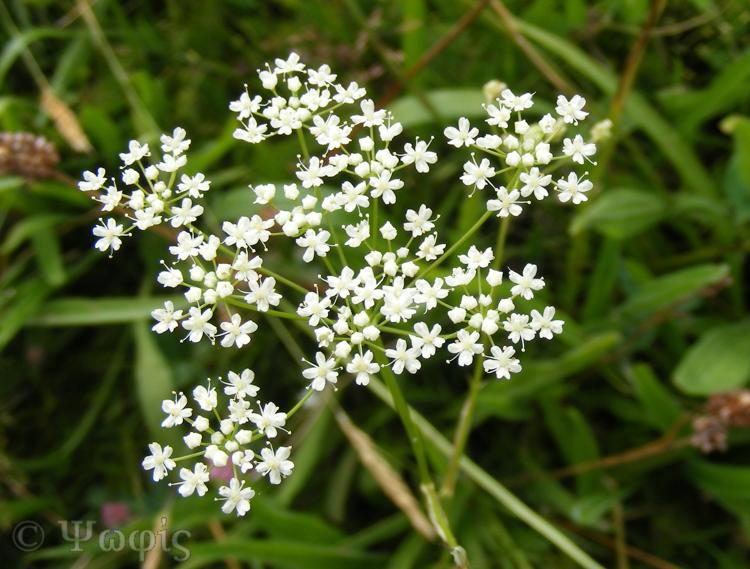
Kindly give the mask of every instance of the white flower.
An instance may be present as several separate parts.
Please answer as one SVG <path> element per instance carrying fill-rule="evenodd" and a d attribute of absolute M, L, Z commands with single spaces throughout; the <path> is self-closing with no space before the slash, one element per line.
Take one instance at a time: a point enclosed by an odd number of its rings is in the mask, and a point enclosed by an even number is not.
<path fill-rule="evenodd" d="M 279 447 L 274 453 L 273 449 L 267 447 L 262 449 L 260 453 L 263 460 L 256 464 L 256 469 L 260 474 L 264 476 L 268 473 L 270 483 L 276 485 L 280 484 L 282 477 L 287 477 L 292 474 L 294 463 L 287 458 L 290 456 L 291 447 Z"/>
<path fill-rule="evenodd" d="M 531 319 L 532 317 L 531 327 L 538 332 L 539 337 L 547 339 L 552 339 L 554 334 L 561 334 L 564 321 L 560 320 L 554 320 L 555 312 L 555 308 L 550 306 L 545 308 L 543 313 L 539 313 L 536 309 L 531 311 Z"/>
<path fill-rule="evenodd" d="M 346 370 L 348 373 L 355 374 L 355 382 L 359 385 L 368 385 L 371 376 L 379 372 L 380 368 L 378 364 L 373 362 L 374 355 L 371 351 L 367 350 L 363 353 L 357 353 L 347 365 Z"/>
<path fill-rule="evenodd" d="M 502 186 L 496 190 L 497 199 L 487 200 L 487 210 L 491 212 L 497 212 L 497 217 L 519 216 L 522 212 L 522 208 L 519 204 L 520 192 L 515 189 L 510 192 Z"/>
<path fill-rule="evenodd" d="M 521 296 L 528 301 L 534 297 L 533 291 L 541 290 L 544 286 L 544 278 L 536 278 L 537 266 L 533 264 L 526 264 L 521 274 L 509 269 L 509 279 L 515 284 L 511 289 L 511 293 L 515 296 Z"/>
<path fill-rule="evenodd" d="M 95 244 L 95 248 L 103 252 L 109 249 L 113 252 L 120 249 L 122 242 L 121 237 L 125 235 L 123 225 L 119 224 L 113 219 L 109 218 L 105 223 L 100 220 L 100 225 L 95 226 L 92 231 L 94 236 L 99 237 Z"/>
<path fill-rule="evenodd" d="M 308 263 L 312 261 L 315 255 L 323 257 L 329 252 L 331 247 L 327 243 L 331 235 L 329 231 L 323 230 L 316 233 L 313 229 L 308 229 L 303 236 L 296 240 L 297 245 L 305 249 L 303 256 L 303 260 Z"/>
<path fill-rule="evenodd" d="M 205 180 L 205 176 L 201 173 L 197 173 L 191 177 L 184 174 L 180 177 L 180 182 L 177 187 L 180 192 L 187 192 L 190 197 L 194 199 L 198 199 L 202 197 L 205 192 L 209 190 L 211 181 Z"/>
<path fill-rule="evenodd" d="M 508 122 L 511 117 L 511 110 L 503 105 L 496 106 L 492 104 L 487 104 L 485 109 L 489 117 L 486 121 L 488 124 L 502 128 L 508 128 Z"/>
<path fill-rule="evenodd" d="M 560 192 L 558 195 L 559 200 L 564 203 L 570 201 L 576 205 L 588 200 L 585 194 L 593 188 L 591 181 L 583 179 L 579 179 L 575 172 L 570 172 L 566 181 L 563 177 L 557 181 L 557 187 Z"/>
<path fill-rule="evenodd" d="M 325 387 L 327 382 L 336 385 L 338 374 L 334 359 L 328 359 L 323 352 L 317 352 L 315 356 L 316 363 L 307 362 L 311 367 L 303 370 L 302 374 L 306 379 L 311 380 L 311 388 L 316 391 L 322 391 Z"/>
<path fill-rule="evenodd" d="M 448 144 L 452 145 L 458 148 L 464 146 L 468 147 L 474 144 L 476 138 L 479 133 L 478 128 L 472 128 L 468 119 L 464 117 L 460 117 L 458 125 L 458 128 L 450 126 L 444 129 L 444 134 L 448 140 Z"/>
<path fill-rule="evenodd" d="M 151 329 L 157 333 L 161 334 L 167 331 L 171 332 L 175 330 L 179 324 L 179 320 L 182 316 L 182 311 L 180 310 L 175 311 L 173 301 L 165 301 L 163 308 L 159 308 L 152 311 L 151 315 L 157 322 Z"/>
<path fill-rule="evenodd" d="M 89 171 L 82 172 L 83 181 L 78 182 L 78 188 L 82 191 L 88 192 L 91 191 L 98 191 L 106 182 L 106 174 L 105 169 L 100 167 L 96 173 Z"/>
<path fill-rule="evenodd" d="M 193 398 L 198 404 L 203 411 L 211 411 L 217 407 L 217 391 L 213 388 L 207 388 L 201 385 L 196 387 L 193 391 Z"/>
<path fill-rule="evenodd" d="M 467 253 L 463 255 L 459 255 L 459 261 L 465 265 L 470 270 L 474 270 L 480 268 L 486 268 L 494 258 L 493 249 L 489 247 L 483 251 L 479 251 L 476 246 L 472 245 Z"/>
<path fill-rule="evenodd" d="M 274 402 L 269 402 L 260 408 L 261 413 L 250 413 L 249 418 L 256 426 L 259 432 L 268 438 L 275 438 L 278 433 L 278 429 L 283 429 L 287 417 L 287 413 L 279 412 L 279 408 Z"/>
<path fill-rule="evenodd" d="M 331 302 L 327 296 L 321 299 L 318 293 L 314 292 L 308 292 L 303 302 L 298 309 L 297 312 L 300 316 L 308 318 L 308 324 L 311 326 L 317 326 L 320 322 L 321 318 L 326 318 L 328 315 Z"/>
<path fill-rule="evenodd" d="M 531 341 L 535 336 L 536 332 L 529 324 L 529 315 L 513 313 L 503 324 L 504 330 L 508 332 L 508 338 L 515 343 L 521 342 L 523 347 L 525 341 Z"/>
<path fill-rule="evenodd" d="M 201 496 L 205 495 L 208 489 L 206 484 L 209 480 L 209 474 L 205 464 L 200 462 L 195 464 L 194 469 L 192 471 L 187 468 L 180 469 L 179 475 L 183 482 L 179 484 L 178 492 L 181 496 L 186 497 L 191 496 L 194 492 Z"/>
<path fill-rule="evenodd" d="M 471 364 L 475 355 L 483 352 L 482 342 L 478 342 L 480 334 L 476 331 L 470 332 L 466 330 L 459 330 L 455 341 L 448 345 L 448 351 L 457 356 L 459 366 L 467 366 Z"/>
<path fill-rule="evenodd" d="M 187 198 L 184 198 L 179 206 L 172 206 L 172 212 L 171 225 L 175 228 L 192 223 L 203 213 L 204 209 L 202 205 L 193 205 L 191 199 Z"/>
<path fill-rule="evenodd" d="M 414 283 L 418 292 L 414 297 L 414 302 L 425 305 L 425 310 L 430 310 L 436 308 L 439 300 L 446 298 L 449 294 L 449 290 L 443 288 L 443 279 L 438 277 L 433 284 L 423 279 L 418 280 Z"/>
<path fill-rule="evenodd" d="M 237 128 L 233 133 L 233 138 L 253 144 L 261 143 L 266 137 L 266 133 L 268 126 L 265 124 L 259 124 L 255 118 L 250 118 L 244 126 L 244 128 Z"/>
<path fill-rule="evenodd" d="M 168 471 L 174 469 L 176 465 L 175 461 L 170 458 L 173 451 L 172 447 L 167 445 L 163 449 L 158 443 L 155 442 L 148 444 L 151 455 L 144 458 L 142 462 L 142 467 L 146 470 L 153 470 L 153 479 L 156 483 L 167 475 Z"/>
<path fill-rule="evenodd" d="M 255 375 L 253 371 L 249 369 L 245 369 L 239 374 L 232 371 L 228 372 L 225 384 L 224 393 L 230 396 L 234 396 L 238 398 L 255 397 L 259 391 L 259 387 L 253 384 Z"/>
<path fill-rule="evenodd" d="M 373 100 L 367 99 L 360 102 L 360 106 L 362 115 L 354 115 L 350 118 L 354 124 L 361 124 L 365 127 L 377 126 L 383 124 L 386 114 L 386 110 L 375 110 Z"/>
<path fill-rule="evenodd" d="M 396 202 L 395 191 L 403 187 L 404 183 L 401 179 L 391 179 L 392 174 L 391 170 L 384 170 L 377 176 L 371 176 L 369 179 L 369 184 L 372 189 L 370 194 L 374 198 L 382 198 L 383 203 L 388 204 L 393 204 Z"/>
<path fill-rule="evenodd" d="M 511 347 L 505 347 L 501 348 L 497 346 L 491 346 L 491 356 L 487 356 L 483 363 L 485 373 L 495 373 L 498 379 L 510 379 L 510 373 L 517 373 L 521 371 L 521 366 L 518 359 L 514 358 L 515 350 Z"/>
<path fill-rule="evenodd" d="M 229 486 L 223 486 L 219 488 L 219 494 L 225 501 L 222 510 L 226 515 L 236 510 L 238 516 L 244 516 L 250 509 L 250 499 L 254 498 L 255 492 L 251 487 L 244 488 L 244 481 L 240 482 L 238 479 L 233 477 L 230 481 Z"/>
<path fill-rule="evenodd" d="M 579 164 L 584 164 L 584 159 L 591 161 L 588 157 L 594 155 L 596 152 L 596 145 L 593 143 L 585 143 L 585 142 L 581 135 L 576 135 L 573 140 L 566 138 L 563 141 L 563 151 L 564 155 L 569 156 L 575 162 Z M 596 164 L 593 161 L 592 164 Z"/>
<path fill-rule="evenodd" d="M 238 120 L 243 120 L 252 116 L 252 114 L 256 113 L 260 110 L 261 96 L 256 96 L 251 99 L 247 92 L 243 92 L 238 100 L 230 102 L 229 107 L 230 110 L 238 114 Z"/>
<path fill-rule="evenodd" d="M 163 172 L 168 173 L 172 173 L 185 166 L 187 162 L 187 158 L 183 155 L 176 156 L 171 154 L 164 154 L 162 157 L 162 161 L 156 164 L 156 167 Z"/>
<path fill-rule="evenodd" d="M 392 369 L 395 374 L 402 374 L 405 368 L 411 374 L 416 373 L 421 367 L 421 363 L 418 358 L 420 354 L 420 350 L 413 348 L 409 348 L 406 340 L 399 338 L 396 343 L 395 348 L 385 350 L 385 356 L 392 360 Z"/>
<path fill-rule="evenodd" d="M 417 336 L 410 335 L 413 348 L 420 350 L 421 356 L 426 359 L 432 357 L 435 353 L 437 348 L 441 348 L 446 339 L 440 337 L 441 327 L 439 324 L 435 324 L 431 330 L 425 322 L 418 322 L 413 329 Z"/>
<path fill-rule="evenodd" d="M 130 140 L 128 147 L 129 152 L 125 153 L 120 153 L 119 156 L 125 165 L 125 166 L 129 166 L 150 154 L 149 148 L 148 144 L 141 145 L 137 140 Z"/>
<path fill-rule="evenodd" d="M 265 312 L 269 310 L 270 306 L 278 306 L 282 297 L 280 294 L 275 291 L 275 286 L 276 282 L 274 277 L 269 277 L 265 279 L 254 281 L 249 281 L 248 284 L 250 291 L 245 295 L 244 300 L 249 304 L 255 304 L 258 311 Z"/>
<path fill-rule="evenodd" d="M 464 173 L 461 177 L 461 181 L 468 186 L 474 185 L 477 189 L 481 190 L 489 183 L 489 179 L 495 176 L 495 170 L 490 164 L 489 159 L 483 158 L 478 166 L 474 160 L 467 161 L 464 165 Z"/>
<path fill-rule="evenodd" d="M 241 348 L 249 343 L 251 339 L 250 334 L 254 333 L 258 327 L 256 323 L 250 320 L 242 323 L 241 318 L 238 314 L 233 314 L 229 321 L 222 322 L 220 326 L 224 333 L 219 335 L 223 337 L 221 343 L 222 347 L 230 347 L 234 344 L 237 348 Z"/>
<path fill-rule="evenodd" d="M 291 52 L 287 59 L 276 58 L 274 62 L 276 67 L 273 71 L 278 74 L 284 74 L 296 72 L 304 70 L 305 64 L 300 61 L 300 56 L 295 52 Z"/>
<path fill-rule="evenodd" d="M 579 95 L 574 95 L 569 101 L 562 94 L 557 97 L 556 111 L 563 119 L 565 123 L 577 125 L 579 120 L 584 120 L 588 113 L 582 110 L 586 102 L 584 98 Z"/>
<path fill-rule="evenodd" d="M 516 112 L 525 110 L 533 106 L 532 93 L 524 93 L 518 96 L 514 95 L 512 91 L 508 89 L 504 89 L 501 94 L 503 100 L 503 104 L 511 110 Z"/>
<path fill-rule="evenodd" d="M 428 150 L 428 143 L 418 139 L 413 147 L 411 143 L 404 144 L 404 154 L 401 158 L 402 164 L 414 164 L 416 170 L 421 173 L 425 173 L 429 171 L 429 165 L 434 164 L 437 160 L 437 153 Z"/>
<path fill-rule="evenodd" d="M 176 127 L 173 131 L 172 136 L 162 134 L 160 138 L 162 151 L 166 153 L 170 153 L 177 156 L 184 153 L 189 147 L 191 143 L 190 139 L 186 139 L 186 131 L 180 127 Z"/>
<path fill-rule="evenodd" d="M 521 197 L 528 197 L 533 193 L 534 197 L 540 200 L 547 196 L 548 194 L 546 187 L 551 183 L 552 177 L 551 175 L 541 175 L 539 168 L 533 167 L 527 172 L 520 173 L 520 181 L 524 184 L 520 190 Z"/>
<path fill-rule="evenodd" d="M 425 205 L 421 204 L 418 211 L 408 209 L 405 216 L 407 220 L 404 224 L 404 229 L 412 234 L 413 237 L 418 237 L 430 231 L 434 228 L 434 223 L 430 218 L 432 215 L 432 210 Z"/>
<path fill-rule="evenodd" d="M 211 309 L 207 309 L 202 312 L 198 307 L 191 307 L 188 314 L 188 318 L 182 321 L 182 327 L 189 332 L 188 339 L 192 342 L 199 342 L 202 338 L 204 334 L 210 338 L 216 333 L 217 329 L 214 325 L 210 323 L 213 313 Z"/>
<path fill-rule="evenodd" d="M 192 409 L 186 407 L 187 403 L 187 399 L 185 395 L 181 393 L 172 400 L 163 400 L 162 405 L 162 411 L 168 415 L 162 422 L 160 426 L 168 428 L 182 424 L 184 419 L 190 417 L 192 414 Z"/>

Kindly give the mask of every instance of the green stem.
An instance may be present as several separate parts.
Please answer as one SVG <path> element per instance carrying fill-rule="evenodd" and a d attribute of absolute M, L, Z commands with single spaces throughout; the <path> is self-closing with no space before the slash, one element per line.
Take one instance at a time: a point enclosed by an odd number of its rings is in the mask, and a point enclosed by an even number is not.
<path fill-rule="evenodd" d="M 464 456 L 460 461 L 460 469 L 472 480 L 514 515 L 547 539 L 584 569 L 605 569 L 563 533 L 530 508 L 505 487 L 469 458 Z M 416 411 L 409 409 L 414 423 L 423 436 L 441 453 L 447 457 L 452 453 L 452 445 L 437 429 Z M 393 408 L 394 401 L 387 388 L 376 378 L 372 378 L 368 386 L 377 397 Z"/>
<path fill-rule="evenodd" d="M 304 134 L 301 128 L 297 129 L 297 133 L 304 159 L 308 161 L 310 156 Z"/>
<path fill-rule="evenodd" d="M 452 496 L 454 491 L 460 466 L 460 461 L 465 449 L 471 429 L 477 397 L 482 385 L 482 357 L 477 357 L 467 395 L 464 401 L 454 435 L 453 448 L 441 487 L 441 494 L 445 496 Z"/>
<path fill-rule="evenodd" d="M 412 419 L 410 409 L 400 388 L 397 379 L 388 365 L 388 361 L 382 350 L 374 351 L 375 357 L 380 365 L 380 374 L 383 378 L 394 403 L 394 407 L 398 413 L 400 417 L 408 436 L 417 464 L 418 471 L 421 483 L 425 486 L 434 486 L 429 470 L 423 440 Z M 378 340 L 379 347 L 383 348 L 381 340 Z"/>
<path fill-rule="evenodd" d="M 495 257 L 493 264 L 493 269 L 499 269 L 503 261 L 509 225 L 510 223 L 510 215 L 502 219 L 498 232 L 498 235 L 494 253 Z"/>
<path fill-rule="evenodd" d="M 291 410 L 287 412 L 287 418 L 292 417 L 307 401 L 315 392 L 311 389 L 309 389 L 302 398 Z"/>
<path fill-rule="evenodd" d="M 261 273 L 274 278 L 278 282 L 280 282 L 297 291 L 303 294 L 305 294 L 310 291 L 287 278 L 265 267 L 262 267 L 257 270 Z"/>
<path fill-rule="evenodd" d="M 439 258 L 421 272 L 416 278 L 422 278 L 445 261 L 447 259 L 471 236 L 492 216 L 493 212 L 486 211 L 473 226 L 468 229 L 466 233 Z"/>

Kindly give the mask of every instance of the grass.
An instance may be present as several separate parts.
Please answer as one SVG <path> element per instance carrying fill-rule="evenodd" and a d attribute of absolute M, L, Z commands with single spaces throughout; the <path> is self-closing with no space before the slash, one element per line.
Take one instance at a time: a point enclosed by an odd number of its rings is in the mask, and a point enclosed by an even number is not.
<path fill-rule="evenodd" d="M 96 520 L 101 531 L 103 504 L 127 504 L 124 532 L 155 528 L 166 511 L 172 530 L 190 530 L 188 567 L 452 567 L 449 550 L 425 539 L 387 495 L 328 405 L 305 406 L 294 418 L 299 436 L 295 473 L 277 492 L 265 491 L 242 521 L 221 517 L 211 500 L 173 500 L 173 490 L 149 483 L 138 465 L 160 422 L 159 401 L 170 393 L 232 368 L 253 367 L 268 396 L 286 404 L 301 385 L 297 366 L 278 355 L 310 346 L 293 321 L 275 321 L 243 351 L 217 351 L 149 333 L 148 314 L 162 293 L 153 287 L 164 238 L 156 233 L 128 244 L 116 263 L 92 251 L 89 227 L 97 214 L 71 185 L 82 170 L 113 163 L 129 137 L 154 140 L 159 131 L 184 126 L 193 138 L 191 166 L 213 179 L 208 219 L 215 221 L 254 210 L 245 197 L 248 182 L 289 180 L 295 141 L 249 147 L 232 141 L 233 119 L 226 107 L 263 62 L 293 49 L 367 86 L 403 122 L 409 135 L 425 137 L 481 109 L 483 83 L 496 78 L 551 105 L 557 92 L 568 88 L 585 96 L 594 119 L 615 118 L 615 136 L 589 173 L 599 189 L 586 206 L 576 210 L 543 205 L 529 210 L 510 232 L 503 254 L 511 268 L 533 259 L 553 285 L 542 300 L 564 311 L 565 332 L 558 341 L 529 349 L 522 374 L 479 388 L 465 456 L 459 462 L 455 493 L 443 502 L 446 520 L 474 568 L 585 567 L 745 567 L 750 541 L 750 471 L 747 429 L 731 428 L 726 452 L 704 453 L 690 444 L 693 419 L 724 391 L 745 387 L 749 378 L 747 256 L 750 247 L 750 125 L 748 8 L 739 1 L 669 3 L 656 20 L 661 2 L 641 2 L 349 1 L 320 2 L 233 0 L 196 3 L 7 1 L 0 8 L 3 47 L 0 53 L 0 131 L 31 131 L 55 143 L 61 159 L 52 171 L 33 179 L 0 164 L 0 412 L 0 527 L 9 536 L 21 520 L 37 520 L 48 535 L 43 548 L 25 555 L 3 538 L 0 555 L 11 566 L 131 567 L 139 552 L 105 552 L 93 542 L 73 553 L 61 534 L 58 520 Z M 419 471 L 398 415 L 409 415 L 425 440 L 419 465 L 442 476 L 451 462 L 453 434 L 471 378 L 462 368 L 440 366 L 398 381 L 404 396 L 393 413 L 385 385 L 337 391 L 335 401 L 375 443 L 378 454 L 421 501 Z M 482 206 L 457 181 L 462 163 L 436 138 L 440 165 L 400 208 L 427 200 L 450 224 L 451 246 L 471 228 Z M 271 255 L 268 262 L 307 284 L 317 277 L 308 266 Z M 477 244 L 495 246 L 498 229 L 491 223 L 476 229 Z M 55 94 L 52 104 L 39 105 L 44 88 Z M 174 564 L 167 554 L 146 563 Z"/>

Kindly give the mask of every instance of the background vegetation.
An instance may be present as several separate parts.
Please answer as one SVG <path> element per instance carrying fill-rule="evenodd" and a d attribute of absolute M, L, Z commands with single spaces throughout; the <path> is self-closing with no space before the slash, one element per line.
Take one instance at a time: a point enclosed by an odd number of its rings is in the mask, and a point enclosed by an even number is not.
<path fill-rule="evenodd" d="M 212 178 L 211 216 L 218 220 L 250 210 L 247 183 L 289 180 L 294 150 L 283 142 L 250 147 L 231 140 L 234 121 L 227 108 L 264 60 L 296 50 L 312 63 L 330 63 L 340 75 L 364 83 L 413 133 L 429 136 L 460 116 L 480 117 L 484 83 L 495 78 L 551 104 L 557 92 L 584 94 L 594 119 L 612 118 L 615 134 L 590 172 L 600 191 L 585 208 L 573 210 L 550 205 L 532 208 L 514 227 L 506 254 L 510 262 L 536 261 L 552 285 L 546 300 L 565 311 L 566 331 L 560 340 L 527 354 L 525 371 L 511 382 L 489 384 L 482 392 L 468 454 L 481 467 L 463 477 L 447 511 L 474 567 L 573 567 L 577 565 L 497 501 L 499 482 L 559 528 L 605 567 L 747 568 L 750 531 L 750 443 L 747 401 L 714 395 L 744 386 L 750 376 L 750 320 L 747 315 L 750 191 L 750 10 L 746 2 L 641 0 L 427 1 L 305 0 L 197 2 L 3 0 L 0 62 L 0 131 L 40 134 L 53 143 L 59 154 L 0 137 L 0 494 L 0 528 L 9 531 L 19 520 L 38 520 L 48 532 L 44 549 L 24 556 L 4 536 L 0 552 L 3 566 L 125 567 L 138 565 L 138 553 L 103 553 L 94 545 L 77 554 L 62 539 L 57 520 L 98 520 L 98 527 L 152 528 L 167 511 L 171 527 L 192 531 L 190 567 L 449 567 L 448 552 L 426 540 L 384 493 L 355 436 L 362 428 L 377 444 L 377 454 L 413 484 L 410 450 L 397 417 L 367 389 L 342 389 L 335 398 L 352 419 L 349 424 L 323 403 L 298 414 L 296 471 L 279 492 L 265 491 L 254 500 L 252 514 L 240 521 L 222 517 L 212 500 L 173 500 L 173 489 L 152 484 L 138 468 L 165 393 L 243 365 L 255 368 L 263 388 L 281 403 L 303 384 L 286 354 L 284 333 L 268 324 L 247 350 L 221 351 L 152 335 L 146 327 L 163 240 L 156 234 L 129 241 L 116 262 L 92 250 L 92 204 L 71 186 L 81 171 L 100 164 L 112 169 L 127 140 L 183 125 L 193 138 L 191 166 Z M 466 386 L 463 370 L 437 365 L 403 381 L 409 402 L 436 427 L 428 437 L 435 470 L 445 468 L 444 437 L 451 438 Z M 434 202 L 457 236 L 482 200 L 464 200 L 459 158 L 446 157 L 427 185 L 415 185 L 409 203 Z M 717 447 L 729 427 L 727 451 L 706 453 L 694 446 Z M 170 556 L 151 555 L 146 563 L 169 565 Z M 486 245 L 494 243 L 494 228 L 487 228 Z"/>

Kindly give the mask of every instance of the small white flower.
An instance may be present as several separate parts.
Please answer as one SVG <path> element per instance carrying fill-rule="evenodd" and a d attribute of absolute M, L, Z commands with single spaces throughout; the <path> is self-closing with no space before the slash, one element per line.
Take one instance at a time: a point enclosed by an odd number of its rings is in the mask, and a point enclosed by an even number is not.
<path fill-rule="evenodd" d="M 409 373 L 414 374 L 421 368 L 421 363 L 418 358 L 420 354 L 420 350 L 413 348 L 409 348 L 406 340 L 399 338 L 396 343 L 395 348 L 385 350 L 385 356 L 392 360 L 392 369 L 395 374 L 402 374 L 405 368 Z"/>
<path fill-rule="evenodd" d="M 588 196 L 584 195 L 594 187 L 590 180 L 583 179 L 579 179 L 575 172 L 570 172 L 567 179 L 562 178 L 557 181 L 557 187 L 559 191 L 558 197 L 560 201 L 564 203 L 570 201 L 576 205 L 588 200 Z"/>
<path fill-rule="evenodd" d="M 219 488 L 219 494 L 225 501 L 222 510 L 226 515 L 235 510 L 238 516 L 244 516 L 250 509 L 250 500 L 254 497 L 255 493 L 251 487 L 244 488 L 244 481 L 240 482 L 238 479 L 233 477 L 230 481 L 229 486 L 223 486 Z"/>
<path fill-rule="evenodd" d="M 371 376 L 378 373 L 381 367 L 378 364 L 373 362 L 374 355 L 371 351 L 367 350 L 363 353 L 356 353 L 352 359 L 347 365 L 346 370 L 348 373 L 355 374 L 355 382 L 359 385 L 368 385 Z"/>
<path fill-rule="evenodd" d="M 104 168 L 98 168 L 96 173 L 89 171 L 82 172 L 83 181 L 78 182 L 78 188 L 82 191 L 88 192 L 93 191 L 98 191 L 106 182 L 106 173 Z"/>
<path fill-rule="evenodd" d="M 338 374 L 337 369 L 335 366 L 335 360 L 327 358 L 323 352 L 317 352 L 315 356 L 316 363 L 307 362 L 312 366 L 302 371 L 304 377 L 312 382 L 310 386 L 314 391 L 322 391 L 325 387 L 327 382 L 336 385 Z"/>
<path fill-rule="evenodd" d="M 130 140 L 128 147 L 128 152 L 119 154 L 120 158 L 126 166 L 129 166 L 136 162 L 141 160 L 144 157 L 150 155 L 149 146 L 146 144 L 141 145 L 137 140 Z"/>
<path fill-rule="evenodd" d="M 327 244 L 331 235 L 329 231 L 323 230 L 316 233 L 313 229 L 308 229 L 303 236 L 296 240 L 297 245 L 306 249 L 302 257 L 305 262 L 311 262 L 316 255 L 322 257 L 326 256 L 331 247 Z"/>
<path fill-rule="evenodd" d="M 477 128 L 472 128 L 468 119 L 464 117 L 460 117 L 458 125 L 458 129 L 452 126 L 445 128 L 444 134 L 448 140 L 448 144 L 459 148 L 463 146 L 469 147 L 474 143 L 479 131 Z"/>
<path fill-rule="evenodd" d="M 229 321 L 222 322 L 220 326 L 224 333 L 219 335 L 223 337 L 220 344 L 224 347 L 230 347 L 234 344 L 238 349 L 248 344 L 251 339 L 250 334 L 254 333 L 258 327 L 256 323 L 250 320 L 243 323 L 239 314 L 233 314 Z"/>
<path fill-rule="evenodd" d="M 555 308 L 550 306 L 545 308 L 543 314 L 536 310 L 531 310 L 531 319 L 532 317 L 531 327 L 538 332 L 539 337 L 552 340 L 554 334 L 561 334 L 564 321 L 560 320 L 554 320 L 555 312 Z"/>
<path fill-rule="evenodd" d="M 446 339 L 440 337 L 441 327 L 439 324 L 435 324 L 431 330 L 425 322 L 418 322 L 413 328 L 416 335 L 410 335 L 413 348 L 420 350 L 421 356 L 426 359 L 432 357 L 435 353 L 437 348 L 441 348 Z"/>
<path fill-rule="evenodd" d="M 481 191 L 488 184 L 490 184 L 489 179 L 495 176 L 495 170 L 490 164 L 489 159 L 483 158 L 478 166 L 474 160 L 467 161 L 464 165 L 464 173 L 461 177 L 462 184 L 469 186 L 474 186 Z"/>
<path fill-rule="evenodd" d="M 256 426 L 259 432 L 270 439 L 276 437 L 279 429 L 283 429 L 286 422 L 287 414 L 279 411 L 279 407 L 274 402 L 269 402 L 260 408 L 261 413 L 249 413 L 248 417 Z"/>
<path fill-rule="evenodd" d="M 285 478 L 292 474 L 294 463 L 288 459 L 290 455 L 291 447 L 279 447 L 274 453 L 273 449 L 267 447 L 262 449 L 260 453 L 262 458 L 256 465 L 256 470 L 263 476 L 268 475 L 270 483 L 276 485 L 280 484 L 282 477 Z"/>
<path fill-rule="evenodd" d="M 414 145 L 407 143 L 404 146 L 404 154 L 401 158 L 402 164 L 414 164 L 416 170 L 421 173 L 425 173 L 429 171 L 429 167 L 437 161 L 437 153 L 428 150 L 429 144 L 421 140 L 417 140 Z"/>
<path fill-rule="evenodd" d="M 167 476 L 168 471 L 174 469 L 176 465 L 175 461 L 170 458 L 173 451 L 172 447 L 167 445 L 163 449 L 158 443 L 155 442 L 148 444 L 151 455 L 144 458 L 142 462 L 142 467 L 146 470 L 153 470 L 153 480 L 157 482 Z"/>
<path fill-rule="evenodd" d="M 513 357 L 515 353 L 514 347 L 505 347 L 501 348 L 497 346 L 491 346 L 491 356 L 487 356 L 483 363 L 485 373 L 494 373 L 498 379 L 510 379 L 510 373 L 517 373 L 521 371 L 521 366 L 518 359 Z"/>
<path fill-rule="evenodd" d="M 509 279 L 515 284 L 511 289 L 511 293 L 515 296 L 521 296 L 528 301 L 533 298 L 534 292 L 544 288 L 544 278 L 536 278 L 537 266 L 533 264 L 526 264 L 521 274 L 509 269 Z"/>
<path fill-rule="evenodd" d="M 559 95 L 557 98 L 556 111 L 564 121 L 565 123 L 577 125 L 579 120 L 584 120 L 588 114 L 588 113 L 582 110 L 586 102 L 584 98 L 579 95 L 575 95 L 568 101 L 565 96 Z"/>
<path fill-rule="evenodd" d="M 577 135 L 572 140 L 566 137 L 563 141 L 563 151 L 564 155 L 569 156 L 575 162 L 579 164 L 584 164 L 584 160 L 587 160 L 593 164 L 596 164 L 588 158 L 596 153 L 596 145 L 593 143 L 585 143 L 585 142 L 581 135 Z"/>
<path fill-rule="evenodd" d="M 259 391 L 259 387 L 253 384 L 255 376 L 254 372 L 248 368 L 238 374 L 232 371 L 228 372 L 227 377 L 228 382 L 225 382 L 224 393 L 227 395 L 236 397 L 241 399 L 247 397 L 255 397 Z"/>
<path fill-rule="evenodd" d="M 209 480 L 209 474 L 206 465 L 200 462 L 195 464 L 194 469 L 192 471 L 187 468 L 180 469 L 179 475 L 183 482 L 179 484 L 178 492 L 181 496 L 186 497 L 191 496 L 194 492 L 201 496 L 205 495 L 208 489 L 206 484 Z"/>
<path fill-rule="evenodd" d="M 118 224 L 114 219 L 110 218 L 105 223 L 100 221 L 100 225 L 95 226 L 92 231 L 95 237 L 99 237 L 95 244 L 95 248 L 103 252 L 109 249 L 113 252 L 120 249 L 122 242 L 121 237 L 126 235 L 122 224 Z"/>
<path fill-rule="evenodd" d="M 448 351 L 456 356 L 459 366 L 467 366 L 471 364 L 475 355 L 482 353 L 484 349 L 482 343 L 478 342 L 480 335 L 478 331 L 469 332 L 466 330 L 459 330 L 455 341 L 448 345 Z"/>
<path fill-rule="evenodd" d="M 192 409 L 186 407 L 187 403 L 187 399 L 185 395 L 181 393 L 178 396 L 176 395 L 174 400 L 163 400 L 162 405 L 162 410 L 167 416 L 161 423 L 162 427 L 170 428 L 176 425 L 182 424 L 184 420 L 192 415 Z"/>

